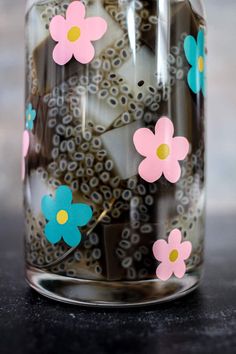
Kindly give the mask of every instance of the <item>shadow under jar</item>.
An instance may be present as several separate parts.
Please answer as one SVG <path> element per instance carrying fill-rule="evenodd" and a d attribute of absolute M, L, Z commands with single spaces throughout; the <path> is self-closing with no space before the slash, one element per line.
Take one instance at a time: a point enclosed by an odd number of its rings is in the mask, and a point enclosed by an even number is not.
<path fill-rule="evenodd" d="M 204 230 L 204 169 L 205 71 L 205 17 L 201 1 L 175 0 L 88 0 L 80 1 L 58 0 L 28 1 L 26 15 L 26 102 L 25 127 L 23 139 L 23 164 L 22 177 L 24 181 L 26 278 L 30 286 L 48 297 L 69 303 L 100 306 L 134 306 L 171 300 L 190 292 L 198 286 L 202 274 Z"/>

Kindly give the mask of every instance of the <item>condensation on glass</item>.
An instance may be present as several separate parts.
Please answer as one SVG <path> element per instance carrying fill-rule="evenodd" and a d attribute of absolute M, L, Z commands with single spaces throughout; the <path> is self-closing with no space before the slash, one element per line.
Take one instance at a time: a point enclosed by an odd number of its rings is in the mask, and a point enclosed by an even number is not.
<path fill-rule="evenodd" d="M 74 1 L 64 0 L 28 1 L 26 16 L 26 133 L 29 146 L 25 148 L 24 157 L 25 172 L 24 183 L 26 276 L 30 285 L 44 295 L 65 302 L 91 305 L 114 306 L 138 305 L 169 300 L 187 293 L 198 285 L 202 274 L 204 231 L 204 138 L 205 104 L 203 91 L 197 75 L 203 71 L 203 56 L 191 61 L 184 47 L 185 39 L 190 35 L 196 40 L 192 55 L 198 55 L 197 40 L 199 32 L 205 33 L 205 16 L 201 1 L 175 0 L 83 0 L 87 17 L 98 16 L 106 20 L 108 28 L 102 39 L 92 42 L 95 49 L 95 57 L 87 64 L 81 64 L 73 56 L 65 65 L 59 65 L 53 60 L 52 53 L 57 43 L 53 40 L 49 30 L 50 21 L 57 15 L 65 17 L 67 8 Z M 165 116 L 173 123 L 175 137 L 185 137 L 189 143 L 189 153 L 179 164 L 182 176 L 173 184 L 163 175 L 150 183 L 140 176 L 139 167 L 144 157 L 135 148 L 133 138 L 135 132 L 141 128 L 147 128 L 154 134 L 157 122 Z M 93 215 L 85 226 L 79 227 L 82 237 L 78 246 L 72 247 L 62 238 L 54 244 L 45 236 L 45 228 L 49 222 L 42 211 L 42 199 L 46 196 L 54 197 L 60 185 L 71 189 L 74 203 L 84 203 L 91 207 Z M 182 236 L 181 242 L 190 241 L 192 246 L 191 254 L 184 262 L 186 269 L 184 276 L 177 277 L 174 273 L 165 281 L 158 278 L 156 271 L 161 262 L 154 256 L 153 247 L 156 241 L 163 240 L 168 244 L 169 235 L 178 228 Z M 178 254 L 172 253 L 166 261 L 173 263 Z M 157 157 L 164 159 L 169 150 L 162 150 Z M 191 69 L 195 71 L 192 78 L 188 77 Z"/>

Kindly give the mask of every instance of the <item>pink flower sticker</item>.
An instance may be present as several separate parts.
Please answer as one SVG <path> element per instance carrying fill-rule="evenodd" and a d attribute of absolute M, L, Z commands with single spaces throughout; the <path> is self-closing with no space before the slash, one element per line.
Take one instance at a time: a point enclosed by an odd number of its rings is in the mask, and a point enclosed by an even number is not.
<path fill-rule="evenodd" d="M 162 239 L 155 242 L 153 246 L 153 252 L 154 256 L 157 260 L 161 262 L 156 271 L 156 274 L 158 278 L 164 281 L 168 280 L 173 274 L 178 278 L 182 278 L 186 271 L 186 265 L 184 261 L 189 258 L 192 250 L 192 245 L 190 241 L 185 241 L 181 243 L 182 237 L 180 230 L 174 229 L 170 234 L 167 242 Z"/>
<path fill-rule="evenodd" d="M 155 128 L 155 134 L 149 129 L 145 128 L 141 128 L 136 131 L 133 138 L 134 145 L 139 154 L 146 157 L 139 166 L 139 174 L 146 182 L 152 183 L 156 181 L 164 174 L 165 178 L 171 183 L 175 183 L 180 179 L 181 171 L 179 160 L 184 160 L 188 153 L 190 144 L 187 139 L 183 137 L 173 137 L 174 131 L 174 126 L 170 119 L 166 117 L 162 117 L 157 122 Z"/>
<path fill-rule="evenodd" d="M 30 142 L 30 138 L 28 130 L 26 130 L 23 132 L 23 136 L 22 151 L 22 180 L 24 180 L 25 176 L 25 159 L 28 153 Z"/>
<path fill-rule="evenodd" d="M 85 18 L 85 7 L 81 1 L 74 1 L 69 6 L 66 13 L 66 18 L 60 15 L 53 17 L 50 23 L 49 31 L 53 39 L 58 42 L 53 51 L 53 58 L 56 63 L 60 65 L 63 65 L 70 61 L 73 55 L 78 62 L 85 64 L 91 62 L 95 54 L 95 50 L 91 42 L 99 39 L 104 35 L 107 30 L 107 23 L 102 17 L 91 17 Z"/>

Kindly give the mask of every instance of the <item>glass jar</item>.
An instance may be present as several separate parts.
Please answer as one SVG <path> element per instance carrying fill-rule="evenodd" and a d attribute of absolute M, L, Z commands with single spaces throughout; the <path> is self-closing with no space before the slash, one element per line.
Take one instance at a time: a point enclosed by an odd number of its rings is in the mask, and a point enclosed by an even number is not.
<path fill-rule="evenodd" d="M 205 17 L 201 1 L 175 0 L 87 0 L 81 1 L 59 0 L 28 1 L 26 17 L 26 112 L 23 142 L 23 166 L 22 177 L 24 181 L 26 275 L 28 283 L 41 294 L 65 302 L 89 305 L 116 306 L 130 306 L 166 301 L 184 295 L 197 287 L 202 274 L 204 231 L 204 207 L 205 185 L 204 178 L 205 64 Z"/>

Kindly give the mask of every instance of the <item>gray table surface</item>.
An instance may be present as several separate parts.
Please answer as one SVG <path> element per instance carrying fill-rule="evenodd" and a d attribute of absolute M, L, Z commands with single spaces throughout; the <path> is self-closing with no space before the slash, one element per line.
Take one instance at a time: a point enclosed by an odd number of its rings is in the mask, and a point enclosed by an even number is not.
<path fill-rule="evenodd" d="M 24 280 L 22 240 L 23 228 L 22 218 L 18 215 L 0 215 L 1 232 L 5 236 L 0 249 L 0 267 L 1 271 L 0 292 L 0 354 L 75 353 L 91 354 L 116 353 L 132 354 L 139 353 L 189 354 L 196 353 L 222 353 L 236 353 L 236 284 L 235 255 L 236 221 L 234 215 L 220 216 L 214 215 L 207 217 L 207 240 L 205 270 L 205 276 L 200 288 L 182 299 L 165 304 L 135 309 L 111 310 L 85 308 L 61 304 L 43 297 L 28 287 Z"/>

